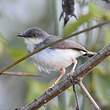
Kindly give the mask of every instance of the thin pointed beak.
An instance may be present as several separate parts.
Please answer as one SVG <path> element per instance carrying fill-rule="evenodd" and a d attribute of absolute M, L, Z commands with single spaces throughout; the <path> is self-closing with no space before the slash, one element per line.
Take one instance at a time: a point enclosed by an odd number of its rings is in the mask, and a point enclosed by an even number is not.
<path fill-rule="evenodd" d="M 25 37 L 22 33 L 18 33 L 17 36 L 20 37 Z"/>

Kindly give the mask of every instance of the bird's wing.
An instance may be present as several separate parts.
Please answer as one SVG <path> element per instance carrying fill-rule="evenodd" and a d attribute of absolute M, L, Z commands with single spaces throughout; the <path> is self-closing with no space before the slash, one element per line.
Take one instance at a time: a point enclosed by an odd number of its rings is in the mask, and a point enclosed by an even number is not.
<path fill-rule="evenodd" d="M 79 43 L 75 41 L 70 40 L 72 41 L 69 40 L 66 40 L 61 42 L 60 42 L 52 46 L 51 48 L 55 48 L 64 49 L 71 49 L 80 50 L 86 52 L 88 51 L 84 46 Z"/>
<path fill-rule="evenodd" d="M 71 49 L 80 50 L 86 52 L 88 51 L 84 46 L 77 42 L 72 40 L 64 40 L 66 41 L 62 41 L 58 43 L 57 43 L 50 47 L 48 48 L 57 49 Z M 55 37 L 57 36 L 52 36 L 51 38 L 51 36 L 47 38 L 39 45 L 36 45 L 36 47 L 37 49 L 40 45 L 40 48 L 42 44 L 43 46 L 49 44 L 58 40 L 62 38 Z"/>
<path fill-rule="evenodd" d="M 54 48 L 65 49 L 71 49 L 80 50 L 86 52 L 88 51 L 84 46 L 77 42 L 72 40 L 66 40 L 62 41 L 58 43 L 57 43 L 49 48 L 53 48 L 56 49 Z M 60 39 L 62 39 L 55 36 L 53 37 L 49 36 L 51 37 L 49 37 L 44 41 L 48 43 L 56 41 Z"/>

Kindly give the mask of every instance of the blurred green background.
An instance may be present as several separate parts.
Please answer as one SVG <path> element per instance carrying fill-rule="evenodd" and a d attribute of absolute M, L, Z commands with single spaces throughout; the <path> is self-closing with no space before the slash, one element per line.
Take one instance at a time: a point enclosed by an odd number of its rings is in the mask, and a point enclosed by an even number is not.
<path fill-rule="evenodd" d="M 26 47 L 22 39 L 17 38 L 17 33 L 21 32 L 30 27 L 39 27 L 45 30 L 49 33 L 57 35 L 63 35 L 63 20 L 59 21 L 59 17 L 62 11 L 61 0 L 0 0 L 0 67 L 1 69 L 7 65 L 8 65 L 27 54 Z M 52 83 L 51 77 L 55 77 L 55 75 L 51 75 L 43 74 L 43 77 L 39 78 L 11 76 L 0 76 L 0 110 L 12 110 L 25 104 L 31 101 L 36 97 L 40 96 Z M 80 30 L 84 28 L 90 27 L 102 21 L 110 20 L 110 3 L 107 3 L 102 0 L 75 0 L 75 13 L 78 18 L 78 20 L 72 17 L 64 29 L 64 37 L 72 33 L 72 32 Z M 89 91 L 96 101 L 101 106 L 102 110 L 110 110 L 110 58 L 108 58 L 93 69 L 92 74 L 90 74 L 85 78 L 84 82 Z M 84 33 L 74 37 L 73 40 L 76 40 L 86 46 L 89 50 L 97 52 L 101 49 L 106 45 L 110 43 L 110 24 L 96 29 L 89 32 Z M 75 110 L 75 106 L 74 94 L 71 87 L 58 97 L 54 98 L 54 99 L 44 106 L 39 109 L 41 110 Z M 34 64 L 32 62 L 30 57 L 10 70 L 11 71 L 30 73 L 35 74 L 39 74 Z M 95 110 L 95 109 L 90 102 L 85 96 L 82 92 L 79 87 L 77 87 L 78 97 L 80 108 L 80 110 Z M 80 58 L 78 66 L 88 59 Z"/>

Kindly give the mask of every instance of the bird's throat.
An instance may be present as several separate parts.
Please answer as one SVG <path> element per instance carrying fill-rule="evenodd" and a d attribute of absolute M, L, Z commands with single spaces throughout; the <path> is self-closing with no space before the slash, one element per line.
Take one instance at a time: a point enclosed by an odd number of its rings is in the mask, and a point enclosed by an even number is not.
<path fill-rule="evenodd" d="M 42 40 L 44 39 L 31 38 L 28 38 L 24 39 L 27 46 L 28 51 L 33 52 L 33 50 L 34 50 L 36 45 L 44 41 Z"/>

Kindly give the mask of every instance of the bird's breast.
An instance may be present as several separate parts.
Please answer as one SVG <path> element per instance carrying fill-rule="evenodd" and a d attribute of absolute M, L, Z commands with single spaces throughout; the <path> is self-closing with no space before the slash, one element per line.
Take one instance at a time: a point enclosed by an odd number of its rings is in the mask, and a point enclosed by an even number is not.
<path fill-rule="evenodd" d="M 45 71 L 50 70 L 60 70 L 62 67 L 65 68 L 72 64 L 73 62 L 74 64 L 73 59 L 75 59 L 80 56 L 81 56 L 82 53 L 80 51 L 69 49 L 52 49 L 46 48 L 48 49 L 45 49 L 42 51 L 32 56 L 33 57 L 40 68 L 42 71 L 44 68 L 44 71 L 47 70 Z"/>

